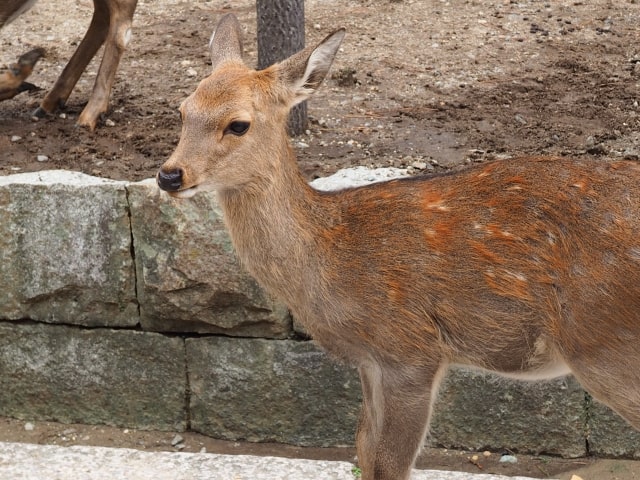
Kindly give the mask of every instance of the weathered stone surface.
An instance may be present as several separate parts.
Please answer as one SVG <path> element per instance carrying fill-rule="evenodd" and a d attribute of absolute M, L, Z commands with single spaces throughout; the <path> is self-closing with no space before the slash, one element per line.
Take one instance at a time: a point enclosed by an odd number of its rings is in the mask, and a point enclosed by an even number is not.
<path fill-rule="evenodd" d="M 25 318 L 54 323 L 68 323 L 92 326 L 132 326 L 138 323 L 137 304 L 135 298 L 135 277 L 130 250 L 131 246 L 127 201 L 124 183 L 100 179 L 75 172 L 47 171 L 0 177 L 0 318 L 13 320 Z"/>
<path fill-rule="evenodd" d="M 0 478 L 7 480 L 119 480 L 123 479 L 132 480 L 355 480 L 360 477 L 353 474 L 353 464 L 345 462 L 242 455 L 223 455 L 204 453 L 151 452 L 121 448 L 78 446 L 37 445 L 0 442 Z M 479 474 L 414 469 L 410 480 L 535 480 L 527 477 Z"/>
<path fill-rule="evenodd" d="M 586 454 L 585 439 L 585 425 L 586 417 L 584 392 L 575 380 L 568 378 L 545 382 L 530 383 L 503 380 L 496 377 L 462 370 L 450 372 L 442 387 L 432 423 L 430 444 L 448 447 L 499 450 L 507 448 L 519 452 L 558 454 L 567 457 L 574 457 Z"/>
<path fill-rule="evenodd" d="M 335 363 L 310 342 L 287 340 L 235 339 L 220 337 L 186 339 L 191 391 L 191 424 L 193 429 L 214 437 L 234 440 L 273 441 L 292 444 L 321 446 L 353 444 L 360 403 L 360 384 L 355 371 L 343 365 Z"/>
<path fill-rule="evenodd" d="M 588 439 L 590 454 L 613 457 L 640 458 L 640 433 L 634 429 L 623 419 L 614 412 L 604 405 L 592 399 L 589 404 L 588 429 L 589 434 Z"/>
<path fill-rule="evenodd" d="M 105 329 L 85 329 L 56 325 L 0 322 L 0 415 L 33 420 L 50 420 L 122 426 L 145 429 L 183 430 L 186 426 L 186 384 L 184 346 L 183 339 L 166 337 L 155 333 Z"/>
<path fill-rule="evenodd" d="M 285 338 L 291 331 L 291 321 L 287 308 L 271 299 L 239 265 L 221 217 L 221 212 L 213 194 L 200 193 L 190 200 L 174 200 L 159 190 L 152 180 L 128 185 L 138 280 L 138 295 L 141 311 L 141 323 L 145 329 L 157 331 L 184 331 L 204 333 L 223 333 L 227 335 Z"/>

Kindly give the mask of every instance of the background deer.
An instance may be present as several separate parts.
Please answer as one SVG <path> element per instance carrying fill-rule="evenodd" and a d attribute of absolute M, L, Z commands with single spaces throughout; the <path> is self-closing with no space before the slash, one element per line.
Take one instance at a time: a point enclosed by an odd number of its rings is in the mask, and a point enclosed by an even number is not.
<path fill-rule="evenodd" d="M 323 42 L 259 72 L 245 66 L 241 58 L 240 26 L 230 14 L 222 19 L 211 41 L 213 71 L 180 106 L 183 123 L 179 145 L 157 174 L 160 187 L 176 198 L 185 198 L 210 187 L 216 190 L 234 246 L 245 267 L 268 290 L 285 302 L 323 348 L 359 368 L 363 392 L 363 405 L 356 441 L 363 480 L 407 479 L 426 432 L 432 405 L 441 379 L 450 365 L 463 365 L 521 379 L 547 379 L 572 373 L 593 396 L 611 407 L 640 430 L 640 164 L 628 161 L 607 162 L 579 159 L 528 157 L 483 164 L 453 174 L 397 180 L 325 194 L 312 189 L 300 174 L 285 131 L 288 110 L 315 91 L 327 73 L 345 33 L 342 29 L 330 35 Z"/>
<path fill-rule="evenodd" d="M 101 114 L 107 111 L 109 97 L 119 62 L 130 39 L 132 19 L 138 0 L 94 0 L 94 11 L 90 25 L 81 42 L 52 89 L 45 97 L 35 114 L 40 117 L 53 112 L 58 108 L 63 107 L 65 103 L 83 72 L 100 47 L 105 44 L 102 60 L 89 101 L 79 117 L 77 123 L 94 131 Z M 30 84 L 24 82 L 40 56 L 34 55 L 35 50 L 23 56 L 16 65 L 0 77 L 0 100 L 10 98 L 20 92 L 30 88 Z M 0 28 L 30 8 L 37 0 L 3 0 L 0 4 Z"/>

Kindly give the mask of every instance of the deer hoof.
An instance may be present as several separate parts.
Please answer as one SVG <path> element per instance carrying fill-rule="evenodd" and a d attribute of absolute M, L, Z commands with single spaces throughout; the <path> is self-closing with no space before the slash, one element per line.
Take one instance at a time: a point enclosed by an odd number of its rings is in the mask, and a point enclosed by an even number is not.
<path fill-rule="evenodd" d="M 32 117 L 39 119 L 41 118 L 45 118 L 48 114 L 50 112 L 48 112 L 43 108 L 41 106 L 37 108 L 36 108 L 32 114 Z"/>
<path fill-rule="evenodd" d="M 76 126 L 80 127 L 84 127 L 88 129 L 92 132 L 95 131 L 98 122 L 98 118 L 89 115 L 85 115 L 83 111 L 76 123 Z"/>
<path fill-rule="evenodd" d="M 28 67 L 32 69 L 35 65 L 39 59 L 45 56 L 45 50 L 42 48 L 36 48 L 26 53 L 19 57 L 18 62 L 19 67 Z"/>

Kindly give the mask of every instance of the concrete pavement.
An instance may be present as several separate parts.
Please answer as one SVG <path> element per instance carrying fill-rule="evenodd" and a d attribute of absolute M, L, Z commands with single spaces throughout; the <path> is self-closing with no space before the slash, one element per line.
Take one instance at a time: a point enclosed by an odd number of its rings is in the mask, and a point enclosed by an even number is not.
<path fill-rule="evenodd" d="M 0 442 L 0 479 L 13 480 L 303 480 L 354 480 L 352 465 L 346 462 L 322 461 L 239 455 L 223 455 L 204 453 L 148 452 L 129 449 L 79 446 L 68 447 Z M 454 472 L 415 470 L 411 480 L 532 480 L 525 477 L 508 477 L 496 475 L 473 474 Z"/>

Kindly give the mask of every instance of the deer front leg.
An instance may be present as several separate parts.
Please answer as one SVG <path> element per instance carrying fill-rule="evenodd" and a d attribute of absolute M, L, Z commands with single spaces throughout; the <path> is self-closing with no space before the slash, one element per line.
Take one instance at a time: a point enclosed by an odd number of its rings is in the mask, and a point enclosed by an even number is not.
<path fill-rule="evenodd" d="M 110 92 L 115 79 L 116 72 L 121 58 L 130 40 L 132 20 L 138 0 L 112 0 L 107 2 L 109 11 L 110 22 L 103 57 L 89 101 L 82 112 L 78 120 L 78 125 L 86 126 L 94 131 L 99 116 L 107 111 Z"/>
<path fill-rule="evenodd" d="M 436 365 L 431 368 L 401 367 L 389 367 L 373 362 L 359 368 L 363 391 L 363 404 L 356 439 L 358 462 L 362 472 L 362 480 L 408 480 L 417 455 L 423 443 L 428 426 L 431 408 L 444 368 Z"/>

